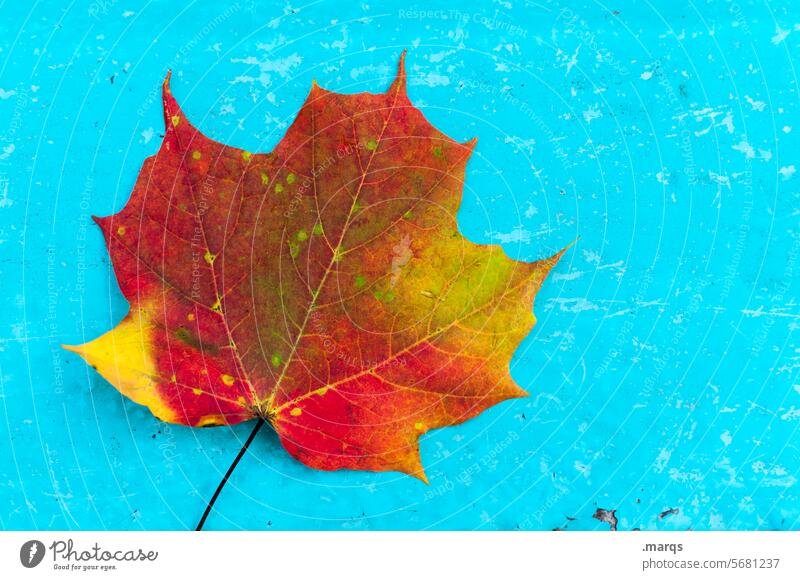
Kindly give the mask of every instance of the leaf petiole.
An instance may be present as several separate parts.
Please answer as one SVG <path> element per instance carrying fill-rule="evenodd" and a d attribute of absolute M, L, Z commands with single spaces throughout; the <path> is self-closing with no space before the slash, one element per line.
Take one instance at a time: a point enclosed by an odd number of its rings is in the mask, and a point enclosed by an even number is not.
<path fill-rule="evenodd" d="M 265 422 L 263 418 L 259 418 L 250 434 L 237 455 L 233 461 L 219 484 L 196 527 L 195 531 L 201 531 L 205 522 L 217 499 L 232 473 L 242 458 L 257 434 Z"/>

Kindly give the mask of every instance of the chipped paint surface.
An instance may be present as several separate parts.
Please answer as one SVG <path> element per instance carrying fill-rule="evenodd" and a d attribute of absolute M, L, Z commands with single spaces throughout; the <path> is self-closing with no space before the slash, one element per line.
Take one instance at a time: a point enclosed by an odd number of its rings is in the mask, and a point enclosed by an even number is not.
<path fill-rule="evenodd" d="M 409 48 L 409 95 L 433 124 L 458 140 L 481 136 L 468 170 L 459 224 L 463 234 L 478 243 L 502 243 L 509 256 L 530 260 L 581 239 L 537 299 L 538 324 L 512 360 L 512 376 L 532 396 L 499 405 L 481 421 L 423 435 L 421 440 L 430 486 L 390 474 L 314 472 L 288 458 L 270 434 L 259 436 L 226 490 L 210 526 L 262 529 L 600 529 L 647 529 L 800 529 L 798 428 L 800 424 L 797 191 L 798 97 L 793 60 L 798 55 L 800 20 L 792 16 L 791 1 L 753 1 L 687 8 L 676 2 L 624 3 L 610 11 L 595 2 L 455 4 L 451 2 L 356 4 L 348 8 L 327 0 L 307 8 L 288 9 L 280 3 L 204 3 L 165 21 L 162 10 L 109 2 L 77 2 L 62 14 L 27 14 L 28 6 L 2 7 L 0 51 L 0 266 L 4 311 L 0 348 L 0 528 L 169 529 L 193 526 L 207 498 L 250 430 L 250 425 L 199 430 L 166 425 L 123 398 L 98 375 L 58 346 L 84 342 L 123 320 L 128 308 L 110 272 L 103 241 L 89 216 L 110 214 L 122 208 L 144 158 L 154 153 L 161 138 L 160 83 L 168 67 L 185 88 L 184 109 L 207 135 L 249 151 L 268 151 L 280 140 L 315 78 L 338 92 L 379 91 L 390 82 L 395 54 Z M 324 234 L 317 224 L 293 235 L 299 241 Z M 407 254 L 399 243 L 395 259 L 400 269 Z M 271 365 L 281 365 L 280 354 L 267 352 Z"/>

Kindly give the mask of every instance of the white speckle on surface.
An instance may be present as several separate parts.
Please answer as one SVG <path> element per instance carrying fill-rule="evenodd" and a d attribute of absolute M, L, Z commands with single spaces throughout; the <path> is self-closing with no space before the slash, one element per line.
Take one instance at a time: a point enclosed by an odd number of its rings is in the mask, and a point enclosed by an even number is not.
<path fill-rule="evenodd" d="M 452 55 L 457 51 L 451 50 L 447 51 L 442 51 L 435 53 L 431 54 L 428 58 L 429 62 L 433 63 L 437 63 L 442 61 L 446 57 Z"/>
<path fill-rule="evenodd" d="M 745 98 L 751 106 L 753 110 L 761 112 L 765 109 L 766 103 L 762 101 L 753 99 L 749 96 L 745 94 Z"/>
<path fill-rule="evenodd" d="M 388 64 L 381 64 L 377 65 L 368 65 L 352 68 L 350 72 L 350 77 L 355 80 L 364 75 L 368 74 L 370 78 L 388 78 L 392 71 Z"/>
<path fill-rule="evenodd" d="M 706 128 L 702 130 L 696 131 L 694 133 L 695 136 L 698 137 L 706 134 L 710 132 L 710 131 L 713 127 L 713 125 L 711 125 Z"/>
<path fill-rule="evenodd" d="M 756 508 L 751 496 L 744 496 L 738 504 L 738 508 L 744 512 L 750 514 L 754 513 Z"/>
<path fill-rule="evenodd" d="M 732 113 L 729 111 L 726 115 L 724 119 L 721 121 L 720 126 L 724 126 L 727 130 L 727 132 L 732 134 L 734 131 L 734 126 Z"/>
<path fill-rule="evenodd" d="M 594 264 L 598 265 L 600 262 L 600 257 L 595 251 L 591 250 L 583 250 L 584 259 L 588 262 Z"/>
<path fill-rule="evenodd" d="M 660 183 L 664 185 L 668 185 L 670 176 L 669 172 L 664 168 L 661 169 L 663 170 L 656 173 L 656 180 Z"/>
<path fill-rule="evenodd" d="M 726 447 L 730 445 L 733 439 L 729 431 L 730 430 L 726 430 L 720 435 L 720 439 Z"/>
<path fill-rule="evenodd" d="M 590 464 L 588 465 L 578 460 L 574 461 L 574 468 L 581 473 L 585 478 L 589 478 L 591 474 L 592 469 Z"/>
<path fill-rule="evenodd" d="M 787 30 L 781 29 L 778 25 L 776 28 L 776 33 L 771 39 L 773 44 L 777 45 L 784 41 L 789 34 L 790 34 L 791 30 Z"/>
<path fill-rule="evenodd" d="M 672 452 L 666 448 L 662 448 L 659 453 L 655 461 L 654 470 L 658 473 L 662 473 L 666 467 L 670 459 Z"/>
<path fill-rule="evenodd" d="M 790 133 L 792 129 L 791 126 L 790 126 L 787 125 L 782 128 L 782 131 L 786 134 Z"/>
<path fill-rule="evenodd" d="M 796 478 L 788 473 L 787 469 L 780 465 L 768 465 L 763 461 L 759 460 L 751 464 L 751 468 L 755 474 L 762 475 L 762 484 L 767 487 L 791 487 L 797 482 Z M 797 415 L 800 416 L 800 410 Z"/>
<path fill-rule="evenodd" d="M 721 110 L 720 112 L 710 107 L 705 107 L 701 109 L 696 109 L 692 111 L 696 121 L 700 121 L 707 118 L 712 121 L 718 116 L 722 114 Z"/>
<path fill-rule="evenodd" d="M 742 152 L 748 158 L 755 158 L 755 151 L 753 147 L 745 140 L 741 140 L 737 145 L 733 145 L 731 149 Z"/>
<path fill-rule="evenodd" d="M 8 192 L 9 184 L 8 180 L 0 180 L 0 208 L 5 208 L 9 207 L 13 205 L 13 200 L 8 198 Z M 0 244 L 5 243 L 6 239 L 0 239 Z M 0 345 L 0 352 L 3 352 L 3 349 Z"/>
<path fill-rule="evenodd" d="M 652 78 L 653 74 L 651 71 L 646 71 L 640 75 L 640 78 L 643 80 L 649 80 Z"/>
<path fill-rule="evenodd" d="M 302 57 L 295 53 L 286 57 L 273 59 L 268 57 L 260 59 L 256 57 L 252 56 L 231 59 L 231 62 L 259 67 L 259 76 L 246 75 L 242 75 L 234 79 L 234 83 L 241 82 L 251 83 L 258 82 L 265 87 L 270 87 L 272 79 L 272 73 L 277 74 L 283 78 L 290 78 L 294 75 L 294 71 L 303 61 Z M 258 44 L 257 48 L 269 54 L 272 50 L 273 45 Z"/>
<path fill-rule="evenodd" d="M 682 471 L 676 468 L 671 468 L 668 472 L 670 479 L 676 481 L 685 483 L 688 482 L 695 482 L 703 480 L 703 475 L 696 470 L 686 471 Z"/>
<path fill-rule="evenodd" d="M 329 42 L 324 41 L 319 44 L 324 48 L 329 49 L 335 49 L 342 53 L 349 45 L 349 35 L 347 26 L 343 26 L 341 29 L 342 39 Z"/>
<path fill-rule="evenodd" d="M 708 175 L 710 180 L 716 184 L 726 186 L 730 189 L 730 178 L 725 175 L 721 175 L 710 171 Z"/>
<path fill-rule="evenodd" d="M 529 243 L 531 239 L 531 232 L 520 227 L 514 229 L 508 233 L 501 233 L 497 232 L 492 234 L 492 238 L 499 241 L 501 244 L 512 243 Z"/>
<path fill-rule="evenodd" d="M 0 160 L 4 160 L 10 157 L 11 155 L 15 150 L 15 146 L 12 142 L 12 144 L 7 145 L 2 148 L 2 153 L 0 153 Z"/>
<path fill-rule="evenodd" d="M 792 405 L 787 412 L 780 416 L 783 421 L 792 421 L 800 419 L 800 409 L 797 409 Z"/>
<path fill-rule="evenodd" d="M 594 119 L 602 117 L 602 113 L 597 106 L 593 106 L 583 111 L 583 116 L 586 123 L 590 123 Z"/>
<path fill-rule="evenodd" d="M 555 273 L 551 275 L 552 279 L 555 281 L 568 281 L 577 279 L 581 277 L 584 273 L 583 271 L 576 271 L 568 273 Z"/>
<path fill-rule="evenodd" d="M 421 85 L 431 87 L 446 86 L 450 84 L 450 77 L 433 72 L 429 72 L 426 74 L 413 76 L 410 80 L 412 85 Z"/>
<path fill-rule="evenodd" d="M 513 136 L 507 136 L 504 140 L 505 143 L 514 145 L 515 152 L 524 151 L 529 155 L 533 155 L 534 147 L 536 142 L 534 138 L 526 139 L 521 138 L 523 137 Z"/>
<path fill-rule="evenodd" d="M 717 530 L 721 530 L 725 529 L 725 525 L 723 516 L 718 513 L 712 513 L 709 517 L 709 528 Z"/>
<path fill-rule="evenodd" d="M 6 91 L 2 89 L 0 89 L 0 99 L 5 100 L 10 98 L 16 94 L 15 90 Z"/>
<path fill-rule="evenodd" d="M 579 44 L 576 49 L 570 60 L 566 64 L 566 68 L 565 77 L 568 76 L 573 67 L 577 64 L 578 60 L 579 50 L 580 52 L 581 45 Z"/>
<path fill-rule="evenodd" d="M 141 135 L 145 144 L 149 143 L 149 142 L 152 138 L 154 135 L 154 130 L 152 127 L 148 127 L 148 128 L 143 131 L 142 131 Z"/>
<path fill-rule="evenodd" d="M 560 311 L 567 312 L 577 313 L 585 311 L 592 311 L 599 310 L 599 307 L 595 304 L 584 298 L 553 298 L 549 302 L 558 306 Z"/>
<path fill-rule="evenodd" d="M 600 265 L 598 264 L 596 268 L 598 270 L 612 269 L 616 269 L 617 271 L 616 275 L 618 276 L 625 273 L 625 269 L 623 260 L 618 260 L 618 261 L 611 263 Z"/>
<path fill-rule="evenodd" d="M 782 175 L 783 179 L 786 180 L 790 179 L 794 174 L 796 170 L 794 165 L 791 165 L 782 167 L 777 172 Z"/>

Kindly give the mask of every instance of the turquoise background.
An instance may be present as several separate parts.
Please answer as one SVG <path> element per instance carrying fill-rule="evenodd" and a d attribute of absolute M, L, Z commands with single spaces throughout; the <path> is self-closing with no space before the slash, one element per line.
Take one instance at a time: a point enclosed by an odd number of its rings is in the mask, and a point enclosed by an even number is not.
<path fill-rule="evenodd" d="M 537 326 L 515 355 L 512 374 L 533 396 L 500 405 L 464 425 L 424 435 L 421 449 L 431 486 L 397 474 L 314 472 L 288 457 L 272 434 L 262 432 L 220 498 L 206 529 L 610 529 L 592 516 L 598 507 L 616 511 L 620 529 L 800 529 L 798 425 L 800 421 L 798 269 L 799 99 L 795 66 L 800 40 L 800 11 L 793 0 L 565 2 L 362 2 L 146 2 L 100 0 L 57 3 L 0 3 L 0 464 L 0 529 L 181 529 L 191 527 L 252 426 L 201 430 L 165 425 L 122 396 L 59 343 L 81 343 L 111 329 L 127 312 L 92 214 L 107 215 L 123 207 L 144 159 L 156 152 L 163 127 L 158 90 L 168 68 L 174 69 L 172 88 L 192 121 L 217 140 L 253 151 L 268 151 L 278 142 L 315 80 L 328 89 L 346 92 L 386 90 L 402 49 L 408 47 L 409 95 L 436 126 L 458 140 L 480 137 L 468 174 L 459 225 L 472 241 L 502 243 L 513 256 L 542 258 L 580 236 L 536 298 Z"/>

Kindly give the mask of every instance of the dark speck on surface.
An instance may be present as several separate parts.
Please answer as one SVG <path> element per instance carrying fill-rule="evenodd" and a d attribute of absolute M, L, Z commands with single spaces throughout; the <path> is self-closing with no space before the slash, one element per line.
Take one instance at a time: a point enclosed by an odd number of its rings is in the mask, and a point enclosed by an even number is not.
<path fill-rule="evenodd" d="M 665 511 L 664 511 L 659 515 L 659 519 L 663 519 L 668 516 L 679 513 L 679 508 L 671 508 Z"/>
<path fill-rule="evenodd" d="M 597 508 L 596 512 L 592 517 L 598 520 L 610 524 L 610 531 L 617 531 L 618 520 L 615 514 L 617 510 L 608 510 L 601 508 Z"/>

